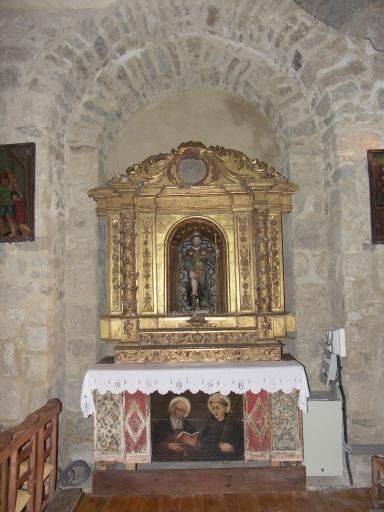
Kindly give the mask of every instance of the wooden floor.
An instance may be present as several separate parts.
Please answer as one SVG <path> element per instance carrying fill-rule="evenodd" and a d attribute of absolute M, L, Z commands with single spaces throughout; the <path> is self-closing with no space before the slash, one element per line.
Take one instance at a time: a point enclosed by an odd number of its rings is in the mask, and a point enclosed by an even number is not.
<path fill-rule="evenodd" d="M 335 491 L 315 491 L 267 494 L 258 496 L 250 495 L 205 495 L 186 497 L 155 496 L 125 497 L 108 497 L 84 496 L 76 509 L 76 512 L 205 512 L 367 512 L 371 510 L 372 504 L 370 489 L 348 489 Z"/>

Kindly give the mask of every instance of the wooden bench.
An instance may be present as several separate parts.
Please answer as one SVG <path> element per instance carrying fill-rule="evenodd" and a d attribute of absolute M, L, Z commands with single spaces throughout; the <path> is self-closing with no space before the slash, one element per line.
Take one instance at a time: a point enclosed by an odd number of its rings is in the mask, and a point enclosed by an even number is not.
<path fill-rule="evenodd" d="M 61 405 L 59 399 L 51 399 L 43 407 L 31 414 L 21 423 L 0 434 L 0 512 L 40 512 L 45 509 L 55 494 L 57 472 L 57 448 L 58 416 L 61 410 Z"/>

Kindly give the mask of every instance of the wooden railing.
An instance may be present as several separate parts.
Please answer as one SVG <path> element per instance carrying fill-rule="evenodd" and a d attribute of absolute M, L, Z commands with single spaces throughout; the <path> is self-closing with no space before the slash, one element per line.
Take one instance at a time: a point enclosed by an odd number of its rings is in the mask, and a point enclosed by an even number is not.
<path fill-rule="evenodd" d="M 28 416 L 23 422 L 5 431 L 0 433 L 0 512 L 40 512 L 44 510 L 55 494 L 57 471 L 57 452 L 58 416 L 61 410 L 61 402 L 57 399 L 48 400 L 46 405 Z"/>

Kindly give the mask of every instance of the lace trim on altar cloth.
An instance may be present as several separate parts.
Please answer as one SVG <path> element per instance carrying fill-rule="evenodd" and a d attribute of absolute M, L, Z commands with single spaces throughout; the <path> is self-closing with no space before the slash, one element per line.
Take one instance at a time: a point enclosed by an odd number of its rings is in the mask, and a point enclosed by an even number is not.
<path fill-rule="evenodd" d="M 94 389 L 103 394 L 109 391 L 116 394 L 126 391 L 133 394 L 138 391 L 148 394 L 158 391 L 161 395 L 170 392 L 179 394 L 188 390 L 194 393 L 202 391 L 208 394 L 219 392 L 226 395 L 231 392 L 242 394 L 248 391 L 257 394 L 263 389 L 268 392 L 274 393 L 280 390 L 289 394 L 294 388 L 299 391 L 298 406 L 303 412 L 307 412 L 307 399 L 310 394 L 305 369 L 301 364 L 295 361 L 277 361 L 273 362 L 211 363 L 163 364 L 156 365 L 140 364 L 119 365 L 100 364 L 88 370 L 84 378 L 81 397 L 81 409 L 85 418 L 96 411 L 93 395 Z"/>

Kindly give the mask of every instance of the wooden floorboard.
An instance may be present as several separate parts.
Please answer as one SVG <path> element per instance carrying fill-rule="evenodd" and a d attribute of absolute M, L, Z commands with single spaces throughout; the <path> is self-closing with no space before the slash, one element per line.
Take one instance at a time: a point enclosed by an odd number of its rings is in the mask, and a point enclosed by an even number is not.
<path fill-rule="evenodd" d="M 210 495 L 203 495 L 176 497 L 168 496 L 139 496 L 125 497 L 121 496 L 105 497 L 87 495 L 83 497 L 75 512 L 125 512 L 129 511 L 140 512 L 284 512 L 369 512 L 372 508 L 372 502 L 370 489 L 355 488 L 355 489 L 316 491 L 278 492 L 263 494 L 257 496 L 246 494 Z"/>

